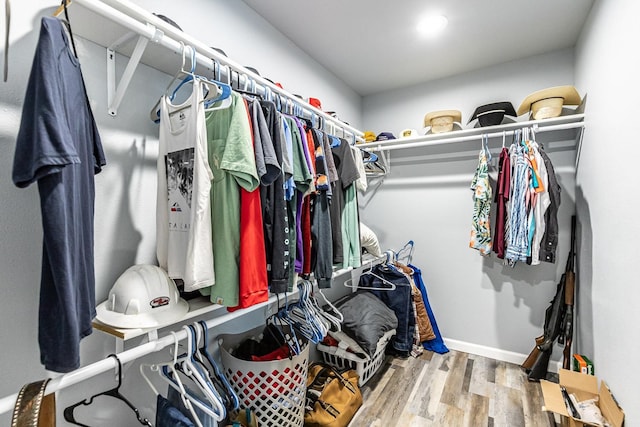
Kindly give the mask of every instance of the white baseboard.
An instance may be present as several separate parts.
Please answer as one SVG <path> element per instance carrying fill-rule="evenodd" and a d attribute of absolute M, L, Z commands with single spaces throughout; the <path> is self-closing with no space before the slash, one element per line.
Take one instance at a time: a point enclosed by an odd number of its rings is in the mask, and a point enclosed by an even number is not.
<path fill-rule="evenodd" d="M 449 349 L 494 359 L 519 365 L 523 363 L 528 356 L 528 354 L 523 354 L 495 348 L 457 340 L 444 338 L 445 343 Z M 561 361 L 550 360 L 548 371 L 557 373 L 562 365 Z"/>

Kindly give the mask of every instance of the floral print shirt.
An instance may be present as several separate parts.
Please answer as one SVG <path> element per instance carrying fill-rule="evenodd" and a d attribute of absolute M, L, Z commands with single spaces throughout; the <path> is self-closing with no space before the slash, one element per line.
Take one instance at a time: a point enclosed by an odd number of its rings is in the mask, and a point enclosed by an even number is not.
<path fill-rule="evenodd" d="M 479 250 L 482 255 L 490 255 L 492 248 L 492 244 L 490 224 L 490 210 L 492 199 L 492 191 L 489 180 L 488 163 L 490 156 L 488 150 L 484 149 L 480 151 L 478 165 L 470 187 L 473 192 L 473 199 L 474 203 L 473 210 L 472 227 L 470 237 L 469 247 L 475 249 Z"/>

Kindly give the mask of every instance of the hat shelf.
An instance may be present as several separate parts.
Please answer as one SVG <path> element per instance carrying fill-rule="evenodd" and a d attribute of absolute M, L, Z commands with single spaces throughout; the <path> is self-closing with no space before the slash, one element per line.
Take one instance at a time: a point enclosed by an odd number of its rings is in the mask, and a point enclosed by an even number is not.
<path fill-rule="evenodd" d="M 382 152 L 402 149 L 421 148 L 426 148 L 433 146 L 459 143 L 478 140 L 485 134 L 490 138 L 499 138 L 512 135 L 516 130 L 528 127 L 533 128 L 536 133 L 549 132 L 559 132 L 573 130 L 571 137 L 575 142 L 579 152 L 580 135 L 584 125 L 585 114 L 580 113 L 539 120 L 530 120 L 491 126 L 466 129 L 434 134 L 430 134 L 399 139 L 373 142 L 360 145 L 363 150 L 374 152 Z"/>

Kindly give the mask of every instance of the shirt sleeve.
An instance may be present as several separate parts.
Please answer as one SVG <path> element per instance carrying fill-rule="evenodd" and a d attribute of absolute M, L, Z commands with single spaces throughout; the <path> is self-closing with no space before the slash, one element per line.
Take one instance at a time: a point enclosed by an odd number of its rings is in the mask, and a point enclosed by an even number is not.
<path fill-rule="evenodd" d="M 81 162 L 71 136 L 71 132 L 64 115 L 59 112 L 65 110 L 61 93 L 61 77 L 57 71 L 57 56 L 51 36 L 51 29 L 43 22 L 39 40 L 28 82 L 16 144 L 13 166 L 12 179 L 16 186 L 23 188 L 47 175 L 58 172 L 67 165 Z"/>

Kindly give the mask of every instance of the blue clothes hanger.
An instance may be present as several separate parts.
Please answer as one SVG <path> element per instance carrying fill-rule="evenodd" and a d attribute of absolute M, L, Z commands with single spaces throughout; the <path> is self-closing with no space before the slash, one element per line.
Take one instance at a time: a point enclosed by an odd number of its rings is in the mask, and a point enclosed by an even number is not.
<path fill-rule="evenodd" d="M 341 144 L 341 140 L 338 138 L 332 135 L 329 135 L 330 139 L 331 137 L 331 142 L 330 147 L 332 148 L 336 148 L 340 146 Z"/>
<path fill-rule="evenodd" d="M 209 352 L 207 348 L 208 338 L 208 329 L 205 322 L 201 320 L 198 323 L 201 329 L 203 341 L 203 345 L 198 349 L 200 355 L 204 356 L 211 366 L 214 371 L 212 376 L 215 376 L 215 380 L 220 383 L 224 389 L 224 395 L 229 398 L 231 405 L 231 409 L 238 410 L 240 405 L 238 396 L 233 389 L 211 354 Z"/>

